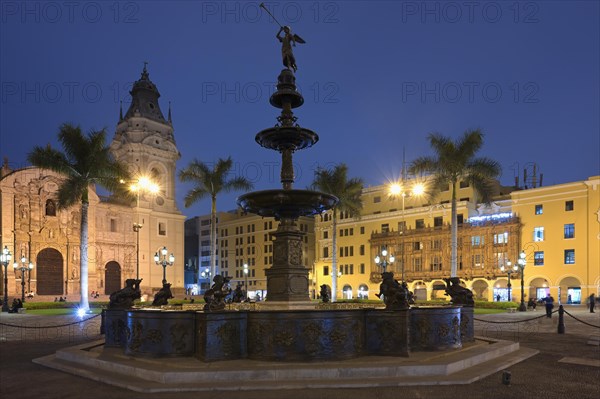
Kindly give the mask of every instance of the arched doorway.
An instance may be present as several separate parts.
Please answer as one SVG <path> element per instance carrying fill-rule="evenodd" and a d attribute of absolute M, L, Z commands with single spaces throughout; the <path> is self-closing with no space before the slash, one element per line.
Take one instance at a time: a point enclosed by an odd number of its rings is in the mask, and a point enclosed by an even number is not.
<path fill-rule="evenodd" d="M 369 294 L 369 290 L 367 285 L 363 284 L 361 284 L 358 289 L 358 299 L 368 299 Z"/>
<path fill-rule="evenodd" d="M 353 297 L 352 287 L 349 285 L 344 285 L 342 292 L 343 294 L 343 298 L 346 299 L 352 299 Z"/>
<path fill-rule="evenodd" d="M 121 289 L 121 268 L 118 262 L 114 261 L 111 261 L 106 264 L 105 269 L 105 294 L 109 295 Z"/>
<path fill-rule="evenodd" d="M 39 252 L 36 263 L 37 295 L 63 295 L 63 255 L 58 251 L 51 248 L 46 248 Z"/>
<path fill-rule="evenodd" d="M 567 304 L 582 304 L 582 296 L 581 283 L 578 278 L 572 277 L 567 277 L 562 279 L 559 283 L 559 292 L 558 294 L 560 303 Z"/>
<path fill-rule="evenodd" d="M 530 287 L 529 292 L 529 297 L 537 301 L 546 298 L 550 291 L 549 284 L 547 280 L 543 278 L 539 277 L 534 279 L 529 283 Z"/>
<path fill-rule="evenodd" d="M 446 284 L 442 281 L 436 281 L 438 280 L 434 281 L 432 285 L 431 300 L 445 300 L 449 298 L 445 296 Z"/>
<path fill-rule="evenodd" d="M 415 300 L 422 300 L 424 301 L 428 299 L 427 294 L 427 288 L 426 284 L 422 281 L 419 281 L 414 283 L 414 292 Z"/>

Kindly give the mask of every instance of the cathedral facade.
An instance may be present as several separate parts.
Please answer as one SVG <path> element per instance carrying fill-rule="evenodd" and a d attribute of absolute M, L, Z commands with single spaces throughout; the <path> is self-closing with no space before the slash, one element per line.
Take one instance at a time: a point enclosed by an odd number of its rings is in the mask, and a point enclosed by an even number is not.
<path fill-rule="evenodd" d="M 121 110 L 115 134 L 110 146 L 113 155 L 129 167 L 133 180 L 124 184 L 138 188 L 131 203 L 98 194 L 95 187 L 90 187 L 89 226 L 89 246 L 87 255 L 89 264 L 89 290 L 108 295 L 123 286 L 125 280 L 138 276 L 143 279 L 141 286 L 143 293 L 150 295 L 162 286 L 163 267 L 155 264 L 154 255 L 164 247 L 175 256 L 175 264 L 167 268 L 166 277 L 176 290 L 184 285 L 184 217 L 176 206 L 175 195 L 176 162 L 180 157 L 174 138 L 170 111 L 165 119 L 158 102 L 160 95 L 145 66 L 140 79 L 134 83 L 131 92 L 131 104 L 124 116 Z M 38 295 L 61 296 L 80 294 L 80 255 L 79 250 L 81 210 L 79 205 L 63 210 L 57 208 L 57 192 L 63 177 L 53 172 L 33 167 L 11 170 L 6 159 L 0 173 L 0 245 L 10 250 L 14 262 L 20 263 L 22 257 L 35 266 L 25 275 L 8 264 L 8 294 L 13 297 L 21 294 L 23 280 L 26 292 L 33 292 Z M 140 178 L 151 178 L 158 186 L 158 192 L 153 193 L 139 189 Z"/>

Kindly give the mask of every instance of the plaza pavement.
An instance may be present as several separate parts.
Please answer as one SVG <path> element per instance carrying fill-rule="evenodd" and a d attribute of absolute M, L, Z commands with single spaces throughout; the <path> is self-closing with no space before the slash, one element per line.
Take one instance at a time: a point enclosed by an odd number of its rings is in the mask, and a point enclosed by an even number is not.
<path fill-rule="evenodd" d="M 600 310 L 592 314 L 582 306 L 565 306 L 566 310 L 582 322 L 565 315 L 565 334 L 557 334 L 558 318 L 556 312 L 550 320 L 544 317 L 522 322 L 543 315 L 543 310 L 485 315 L 476 315 L 475 327 L 476 335 L 518 341 L 522 346 L 539 350 L 539 354 L 509 368 L 512 383 L 508 386 L 501 384 L 501 371 L 468 385 L 422 386 L 415 387 L 290 390 L 259 390 L 253 391 L 173 393 L 163 394 L 142 394 L 85 379 L 34 364 L 31 360 L 53 353 L 58 349 L 94 340 L 99 339 L 99 316 L 85 322 L 62 326 L 77 321 L 76 316 L 40 316 L 28 314 L 1 314 L 0 319 L 0 397 L 13 399 L 24 398 L 83 398 L 87 399 L 126 398 L 236 398 L 279 398 L 294 399 L 325 398 L 329 399 L 346 398 L 485 398 L 516 399 L 520 398 L 569 399 L 600 398 L 600 347 L 587 344 L 591 336 L 600 339 L 600 329 L 589 326 L 581 322 L 600 326 Z M 33 328 L 12 327 L 11 325 L 25 326 Z"/>

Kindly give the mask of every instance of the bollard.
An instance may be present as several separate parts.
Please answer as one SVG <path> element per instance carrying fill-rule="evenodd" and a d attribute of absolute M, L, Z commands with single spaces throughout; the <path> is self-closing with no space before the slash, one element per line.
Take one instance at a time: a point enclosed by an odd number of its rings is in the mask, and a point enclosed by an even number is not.
<path fill-rule="evenodd" d="M 560 305 L 559 308 L 558 312 L 559 316 L 558 323 L 558 334 L 563 334 L 565 333 L 564 316 L 564 310 L 563 305 Z"/>
<path fill-rule="evenodd" d="M 502 377 L 502 384 L 506 385 L 510 385 L 511 381 L 511 372 L 507 370 L 503 370 Z"/>

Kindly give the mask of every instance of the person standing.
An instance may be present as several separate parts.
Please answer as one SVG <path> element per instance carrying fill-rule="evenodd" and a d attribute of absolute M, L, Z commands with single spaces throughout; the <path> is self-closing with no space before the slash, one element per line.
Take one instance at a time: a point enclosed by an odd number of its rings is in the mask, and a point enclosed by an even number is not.
<path fill-rule="evenodd" d="M 589 298 L 589 307 L 590 313 L 596 313 L 594 312 L 595 304 L 595 295 L 592 293 Z"/>
<path fill-rule="evenodd" d="M 546 313 L 547 318 L 551 318 L 552 314 L 552 310 L 554 306 L 554 299 L 549 293 L 545 299 L 545 303 Z"/>

